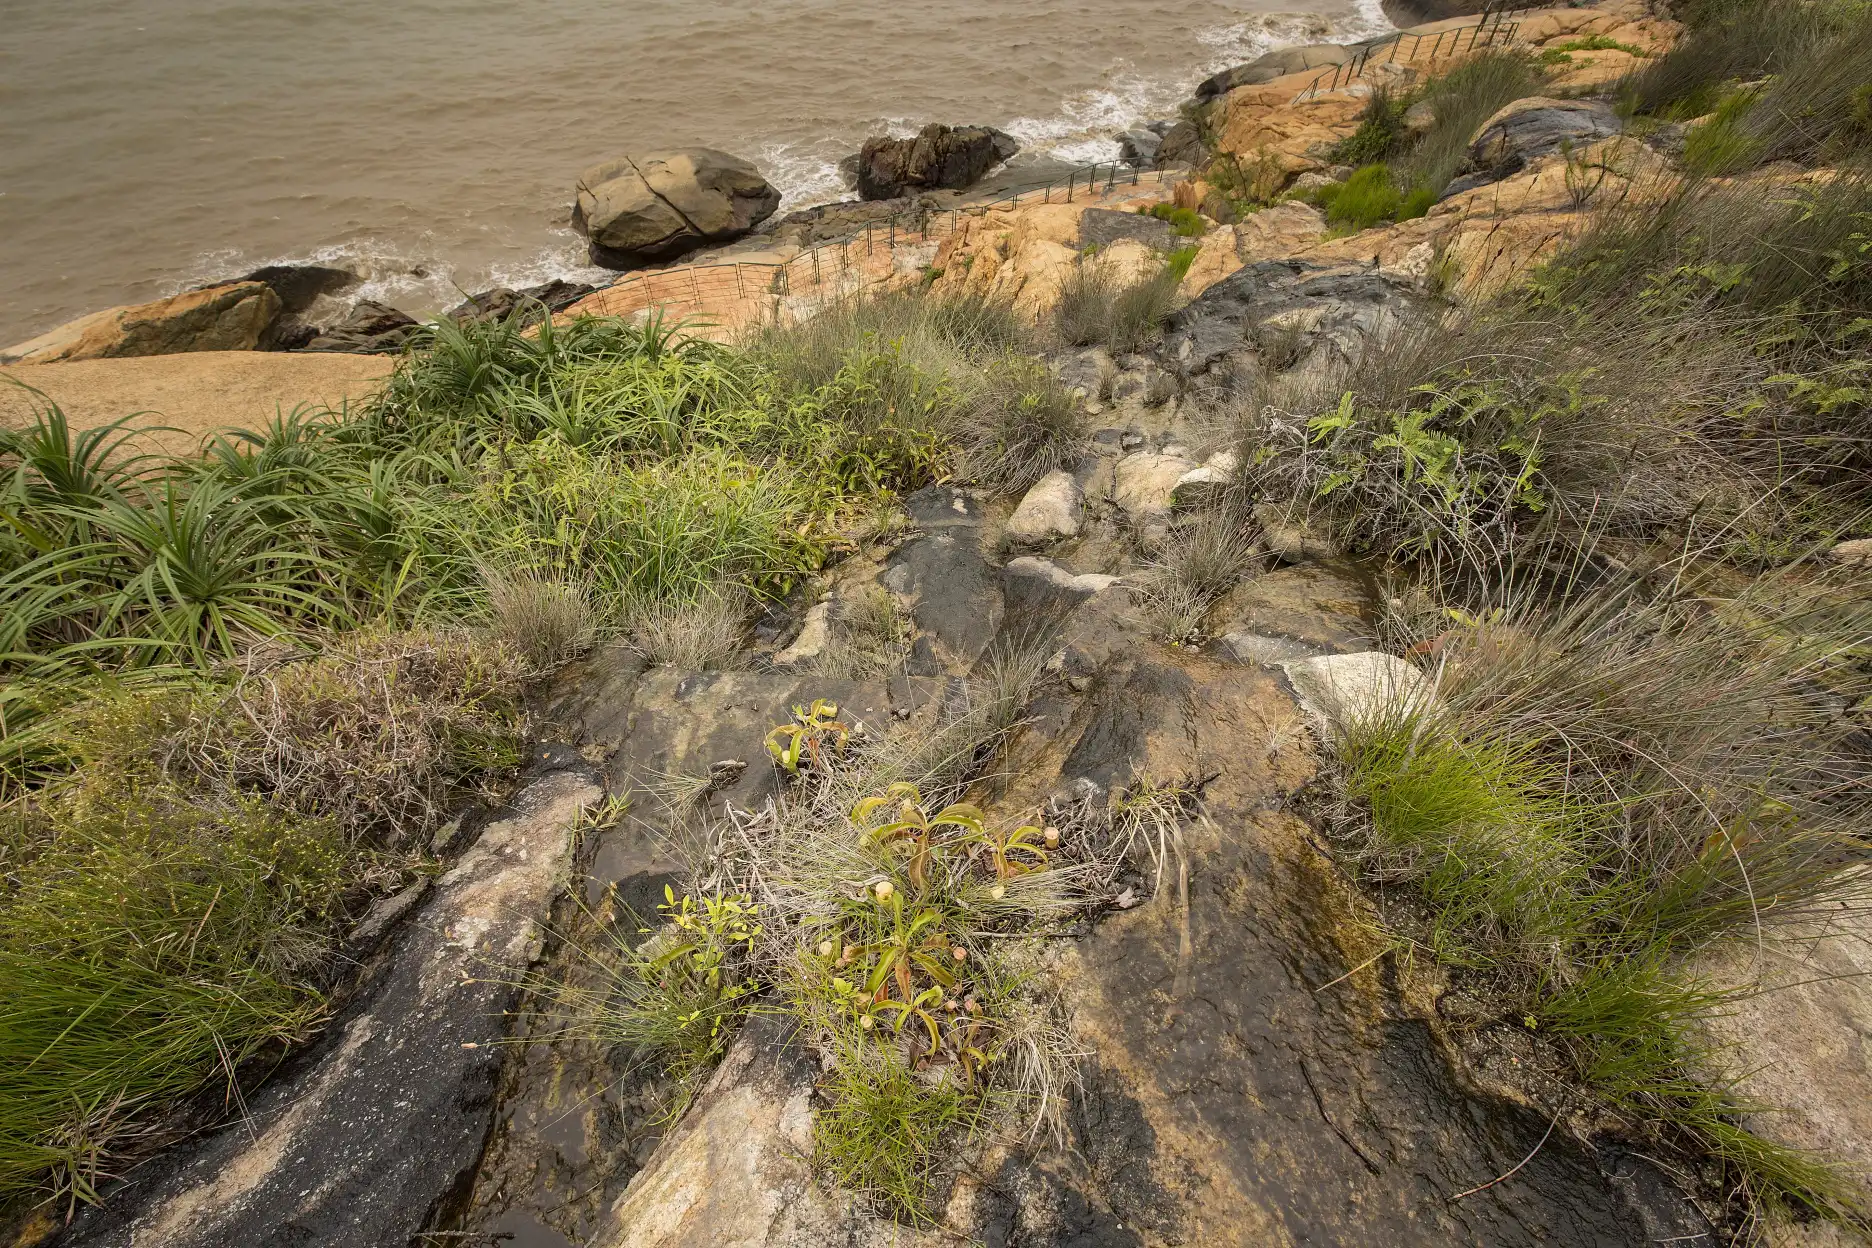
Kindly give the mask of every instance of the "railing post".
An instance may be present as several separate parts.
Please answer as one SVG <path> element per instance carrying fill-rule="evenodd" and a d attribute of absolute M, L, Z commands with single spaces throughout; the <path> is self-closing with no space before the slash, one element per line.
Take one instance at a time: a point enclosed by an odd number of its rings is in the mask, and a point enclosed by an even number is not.
<path fill-rule="evenodd" d="M 1069 171 L 1069 175 L 1067 189 L 1066 202 L 1070 204 L 1073 200 L 1073 192 L 1076 175 L 1076 171 Z"/>

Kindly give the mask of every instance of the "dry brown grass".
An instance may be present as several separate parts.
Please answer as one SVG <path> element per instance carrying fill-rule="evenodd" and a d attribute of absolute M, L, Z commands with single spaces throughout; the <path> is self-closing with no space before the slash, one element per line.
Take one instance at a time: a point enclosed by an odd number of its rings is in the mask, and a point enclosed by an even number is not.
<path fill-rule="evenodd" d="M 397 846 L 434 825 L 464 782 L 491 798 L 518 765 L 523 721 L 517 700 L 525 662 L 508 650 L 458 633 L 359 633 L 340 638 L 319 656 L 274 652 L 251 655 L 247 670 L 227 692 L 107 701 L 85 719 L 78 741 L 93 776 L 109 771 L 126 783 L 153 772 L 187 789 L 259 797 L 299 814 L 333 818 L 351 839 Z"/>

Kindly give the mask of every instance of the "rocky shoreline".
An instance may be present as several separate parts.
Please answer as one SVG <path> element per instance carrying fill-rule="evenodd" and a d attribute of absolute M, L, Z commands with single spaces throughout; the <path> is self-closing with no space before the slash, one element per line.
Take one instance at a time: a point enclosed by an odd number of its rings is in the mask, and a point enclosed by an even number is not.
<path fill-rule="evenodd" d="M 678 261 L 694 263 L 725 244 L 799 234 L 820 242 L 865 222 L 865 204 L 889 204 L 889 214 L 914 209 L 930 192 L 965 193 L 1020 150 L 1017 140 L 993 127 L 932 124 L 912 139 L 873 138 L 839 165 L 856 198 L 773 218 L 780 195 L 746 160 L 708 148 L 627 156 L 584 170 L 576 183 L 572 221 L 589 241 L 593 263 L 624 272 L 640 271 Z M 149 303 L 100 310 L 0 350 L 0 366 L 205 351 L 246 350 L 397 354 L 420 324 L 408 313 L 372 299 L 345 304 L 343 294 L 363 282 L 362 276 L 329 264 L 274 265 Z M 1313 44 L 1279 49 L 1199 83 L 1182 113 L 1192 114 L 1235 87 L 1263 83 L 1301 69 L 1344 63 L 1366 44 Z M 1205 158 L 1199 129 L 1187 116 L 1140 121 L 1116 134 L 1123 162 L 1136 169 L 1189 168 Z M 504 316 L 525 303 L 554 315 L 602 287 L 556 279 L 530 287 L 482 290 L 440 314 L 458 323 Z M 1477 11 L 1480 3 L 1452 0 L 1440 7 Z M 1051 177 L 1043 166 L 1028 182 L 1043 186 Z M 1413 10 L 1393 5 L 1393 19 L 1417 17 Z M 929 201 L 947 208 L 958 200 Z"/>

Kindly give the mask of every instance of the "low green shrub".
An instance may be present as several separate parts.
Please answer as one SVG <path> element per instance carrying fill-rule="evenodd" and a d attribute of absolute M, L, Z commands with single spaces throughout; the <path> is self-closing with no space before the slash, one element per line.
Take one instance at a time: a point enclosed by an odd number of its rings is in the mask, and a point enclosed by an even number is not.
<path fill-rule="evenodd" d="M 1360 115 L 1359 125 L 1351 135 L 1335 144 L 1331 153 L 1332 164 L 1363 166 L 1382 163 L 1408 145 L 1409 134 L 1403 119 L 1410 101 L 1394 98 L 1388 89 L 1381 86 L 1373 89 Z"/>
<path fill-rule="evenodd" d="M 1389 167 L 1382 163 L 1358 169 L 1346 181 L 1319 188 L 1315 195 L 1330 224 L 1343 233 L 1361 231 L 1386 222 L 1408 220 L 1425 215 L 1436 201 L 1436 193 L 1427 186 L 1418 186 L 1408 191 L 1399 188 Z"/>
<path fill-rule="evenodd" d="M 1171 224 L 1179 237 L 1199 237 L 1207 232 L 1207 222 L 1196 210 L 1165 203 L 1152 206 L 1148 211 L 1148 215 Z"/>

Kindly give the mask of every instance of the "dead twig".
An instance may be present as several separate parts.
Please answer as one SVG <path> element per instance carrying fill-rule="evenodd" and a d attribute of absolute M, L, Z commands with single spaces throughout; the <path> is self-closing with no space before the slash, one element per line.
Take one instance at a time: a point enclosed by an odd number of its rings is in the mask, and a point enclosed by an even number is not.
<path fill-rule="evenodd" d="M 1561 1113 L 1557 1112 L 1549 1126 L 1533 1150 L 1510 1170 L 1496 1178 L 1451 1197 L 1449 1201 L 1453 1202 L 1488 1189 L 1510 1178 L 1532 1161 L 1550 1137 L 1558 1122 Z"/>

